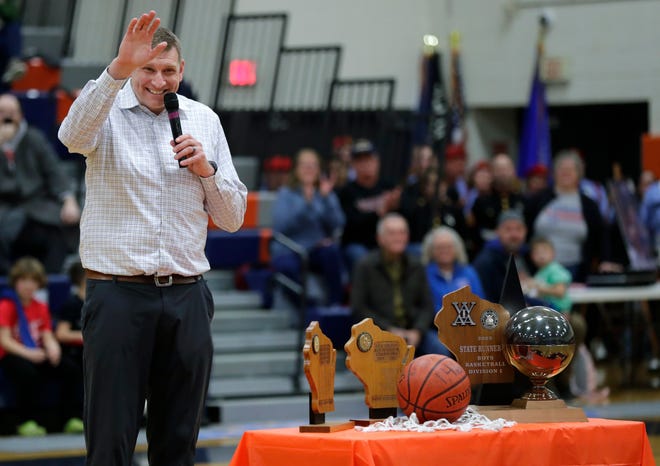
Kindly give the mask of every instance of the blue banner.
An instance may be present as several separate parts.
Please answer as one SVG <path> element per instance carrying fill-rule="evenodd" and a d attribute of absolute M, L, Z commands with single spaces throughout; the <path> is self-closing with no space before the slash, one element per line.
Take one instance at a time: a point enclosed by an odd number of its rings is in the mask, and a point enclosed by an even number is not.
<path fill-rule="evenodd" d="M 518 165 L 517 170 L 519 178 L 525 177 L 529 169 L 537 165 L 539 165 L 549 168 L 552 160 L 551 144 L 547 104 L 545 96 L 545 87 L 539 76 L 538 58 L 537 58 L 534 71 L 530 95 L 528 105 L 525 112 L 519 150 Z"/>

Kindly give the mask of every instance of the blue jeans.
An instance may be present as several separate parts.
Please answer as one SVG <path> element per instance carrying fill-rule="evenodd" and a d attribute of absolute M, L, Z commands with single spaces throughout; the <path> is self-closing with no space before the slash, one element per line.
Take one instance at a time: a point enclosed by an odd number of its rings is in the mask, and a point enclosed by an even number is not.
<path fill-rule="evenodd" d="M 334 305 L 341 304 L 343 300 L 342 269 L 342 262 L 340 250 L 338 244 L 330 244 L 330 245 L 316 247 L 309 251 L 309 263 L 310 271 L 316 273 L 320 274 L 323 278 L 327 294 L 326 305 Z M 273 268 L 277 271 L 282 273 L 298 283 L 302 282 L 301 273 L 301 264 L 299 256 L 293 253 L 286 253 L 274 257 L 272 261 Z"/>
<path fill-rule="evenodd" d="M 419 348 L 421 355 L 428 354 L 438 354 L 450 357 L 450 358 L 455 359 L 451 352 L 449 350 L 439 339 L 437 330 L 432 330 L 432 329 L 425 332 L 422 342 Z"/>
<path fill-rule="evenodd" d="M 369 253 L 370 249 L 362 244 L 358 243 L 349 243 L 344 246 L 343 249 L 344 258 L 345 260 L 349 275 L 352 276 L 355 265 L 361 258 L 365 256 Z"/>

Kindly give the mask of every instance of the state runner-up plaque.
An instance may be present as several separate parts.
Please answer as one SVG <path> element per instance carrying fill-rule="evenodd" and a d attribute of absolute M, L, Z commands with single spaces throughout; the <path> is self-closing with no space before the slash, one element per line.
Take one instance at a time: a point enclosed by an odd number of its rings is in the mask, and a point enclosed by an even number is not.
<path fill-rule="evenodd" d="M 363 384 L 365 391 L 365 402 L 369 409 L 369 419 L 354 419 L 356 425 L 367 425 L 391 416 L 396 416 L 398 408 L 397 387 L 397 382 L 400 371 L 413 359 L 415 348 L 409 344 L 402 338 L 382 329 L 373 323 L 372 318 L 367 318 L 351 327 L 351 336 L 344 347 L 347 355 L 346 360 L 346 365 Z"/>
<path fill-rule="evenodd" d="M 325 417 L 326 413 L 334 411 L 334 380 L 336 365 L 336 351 L 333 347 L 331 341 L 322 331 L 317 321 L 312 321 L 307 328 L 305 342 L 303 349 L 304 372 L 310 387 L 309 402 L 309 424 L 299 426 L 299 432 L 332 432 L 354 428 L 354 423 L 350 421 L 327 423 Z"/>
<path fill-rule="evenodd" d="M 505 358 L 502 340 L 506 324 L 509 319 L 509 312 L 502 306 L 483 299 L 472 293 L 468 285 L 456 291 L 446 294 L 443 298 L 443 306 L 436 314 L 434 322 L 438 330 L 438 337 L 456 358 L 457 361 L 465 370 L 473 388 L 483 384 L 511 384 L 514 378 L 514 371 Z"/>

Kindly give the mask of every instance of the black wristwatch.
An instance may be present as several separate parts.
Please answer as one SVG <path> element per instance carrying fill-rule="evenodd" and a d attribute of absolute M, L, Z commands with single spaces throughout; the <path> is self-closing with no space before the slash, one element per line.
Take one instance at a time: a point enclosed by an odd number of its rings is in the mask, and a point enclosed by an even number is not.
<path fill-rule="evenodd" d="M 212 176 L 213 176 L 217 173 L 218 167 L 217 163 L 216 162 L 212 160 L 208 160 L 209 164 L 213 167 L 214 171 Z"/>

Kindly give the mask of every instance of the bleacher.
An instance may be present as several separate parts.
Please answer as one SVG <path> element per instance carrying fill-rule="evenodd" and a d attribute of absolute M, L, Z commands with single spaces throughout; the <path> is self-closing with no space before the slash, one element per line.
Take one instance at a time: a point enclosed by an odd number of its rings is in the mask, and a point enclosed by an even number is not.
<path fill-rule="evenodd" d="M 206 251 L 213 270 L 207 276 L 217 306 L 213 326 L 216 353 L 209 392 L 209 406 L 216 411 L 223 422 L 235 421 L 234 416 L 253 405 L 255 396 L 301 395 L 307 385 L 302 369 L 302 350 L 305 326 L 311 320 L 319 320 L 328 335 L 332 337 L 339 352 L 338 371 L 335 382 L 337 392 L 351 392 L 361 388 L 357 379 L 347 372 L 341 360 L 342 348 L 350 333 L 350 320 L 347 308 L 326 308 L 315 305 L 314 294 L 321 293 L 311 277 L 309 305 L 301 323 L 296 315 L 295 303 L 290 303 L 277 285 L 274 272 L 268 267 L 270 259 L 269 248 L 272 240 L 271 215 L 275 194 L 271 192 L 251 192 L 248 197 L 248 206 L 243 227 L 236 233 L 221 232 L 210 225 Z M 235 268 L 251 264 L 244 270 L 242 291 L 235 290 Z"/>
<path fill-rule="evenodd" d="M 291 327 L 291 308 L 279 308 L 277 302 L 269 308 L 264 303 L 264 293 L 272 284 L 273 272 L 265 268 L 265 275 L 258 283 L 241 290 L 236 289 L 235 270 L 239 265 L 269 260 L 268 247 L 271 240 L 270 227 L 272 223 L 269 213 L 273 200 L 273 193 L 250 193 L 250 199 L 245 227 L 232 235 L 210 226 L 207 253 L 214 268 L 204 276 L 214 296 L 215 308 L 212 330 L 215 351 L 207 402 L 208 424 L 201 429 L 197 461 L 228 461 L 246 422 L 252 427 L 267 426 L 274 418 L 287 419 L 294 425 L 304 422 L 307 415 L 307 382 L 302 370 L 302 355 L 303 333 L 300 326 Z M 84 453 L 83 436 L 52 434 L 37 443 L 32 439 L 9 437 L 0 438 L 0 463 L 51 465 L 82 465 Z M 306 318 L 320 320 L 337 342 L 338 355 L 335 385 L 339 405 L 334 416 L 345 416 L 364 408 L 362 386 L 354 375 L 346 370 L 342 345 L 348 338 L 348 317 L 342 310 L 311 307 Z M 56 317 L 60 307 L 70 292 L 70 283 L 65 275 L 50 275 L 48 288 L 44 293 Z M 0 373 L 0 413 L 11 407 L 13 395 Z M 141 432 L 135 458 L 145 458 L 146 439 Z M 0 286 L 8 286 L 5 279 Z"/>

